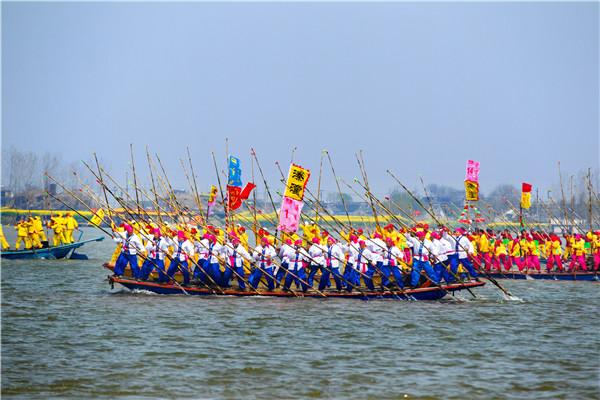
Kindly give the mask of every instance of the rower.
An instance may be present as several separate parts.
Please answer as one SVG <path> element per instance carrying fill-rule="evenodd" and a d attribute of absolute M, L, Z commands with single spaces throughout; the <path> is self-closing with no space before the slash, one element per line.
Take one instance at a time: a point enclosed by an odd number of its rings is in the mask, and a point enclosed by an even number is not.
<path fill-rule="evenodd" d="M 571 261 L 569 265 L 569 268 L 571 272 L 575 271 L 578 266 L 582 271 L 587 271 L 587 268 L 585 258 L 585 241 L 580 233 L 576 233 L 572 242 L 572 246 L 571 244 L 572 252 Z"/>
<path fill-rule="evenodd" d="M 67 211 L 66 216 L 64 219 L 65 227 L 65 231 L 64 235 L 67 243 L 74 243 L 73 232 L 74 230 L 78 229 L 78 223 L 76 219 L 74 217 L 72 212 L 68 212 Z"/>
<path fill-rule="evenodd" d="M 454 278 L 458 272 L 458 268 L 459 264 L 462 264 L 473 278 L 477 278 L 478 274 L 477 274 L 469 257 L 474 253 L 474 247 L 470 240 L 466 236 L 466 231 L 463 227 L 455 229 L 454 236 L 446 233 L 445 232 L 443 237 L 452 245 L 452 247 L 448 254 L 448 260 L 449 258 L 452 274 L 451 280 L 454 280 Z"/>
<path fill-rule="evenodd" d="M 358 273 L 357 277 L 359 278 L 355 280 L 360 286 L 360 278 L 361 276 L 365 285 L 370 290 L 374 290 L 374 287 L 372 278 L 374 274 L 374 270 L 373 265 L 375 256 L 367 247 L 365 240 L 358 240 L 359 247 L 358 252 L 356 256 L 356 264 L 355 268 Z"/>
<path fill-rule="evenodd" d="M 447 283 L 451 283 L 451 279 L 448 270 L 448 253 L 451 249 L 451 246 L 448 241 L 441 236 L 439 232 L 433 231 L 430 236 L 432 240 L 432 256 L 434 263 L 433 268 L 439 278 L 441 279 L 443 278 Z"/>
<path fill-rule="evenodd" d="M 433 269 L 430 262 L 430 257 L 432 250 L 432 242 L 426 238 L 427 232 L 423 230 L 416 231 L 417 238 L 411 236 L 407 236 L 407 240 L 411 241 L 415 250 L 413 264 L 413 268 L 411 274 L 411 286 L 416 287 L 418 286 L 422 270 L 424 270 L 431 281 L 437 285 L 440 283 L 440 279 L 437 273 Z"/>
<path fill-rule="evenodd" d="M 53 243 L 54 247 L 59 246 L 63 243 L 66 243 L 66 240 L 64 236 L 64 220 L 61 213 L 57 211 L 56 215 L 51 216 L 50 220 L 48 223 L 49 228 L 53 229 Z"/>
<path fill-rule="evenodd" d="M 184 231 L 180 230 L 177 233 L 177 241 L 173 244 L 174 250 L 172 257 L 171 262 L 167 271 L 167 275 L 172 279 L 175 280 L 174 274 L 179 270 L 183 276 L 183 284 L 188 285 L 190 280 L 188 260 L 194 253 L 194 248 L 191 242 L 188 240 Z"/>
<path fill-rule="evenodd" d="M 551 272 L 555 264 L 560 272 L 564 271 L 563 270 L 562 260 L 561 258 L 563 253 L 561 244 L 560 239 L 556 234 L 552 234 L 550 238 L 550 253 L 547 259 L 547 263 L 546 268 L 548 273 Z"/>
<path fill-rule="evenodd" d="M 394 277 L 396 285 L 401 289 L 405 288 L 402 274 L 401 265 L 400 261 L 404 260 L 404 254 L 394 243 L 394 239 L 391 237 L 387 237 L 386 240 L 387 248 L 383 256 L 383 265 L 387 267 L 390 272 Z"/>
<path fill-rule="evenodd" d="M 1 224 L 0 227 L 0 242 L 2 250 L 6 250 L 10 249 L 10 246 L 5 237 L 2 228 Z"/>
<path fill-rule="evenodd" d="M 600 267 L 600 230 L 597 230 L 593 232 L 592 243 L 593 265 L 594 271 L 598 271 Z"/>
<path fill-rule="evenodd" d="M 351 293 L 353 286 L 358 286 L 360 283 L 360 277 L 358 273 L 355 268 L 356 262 L 356 257 L 358 254 L 359 249 L 358 238 L 355 234 L 350 234 L 348 242 L 344 248 L 346 255 L 346 263 L 344 273 L 344 278 L 347 284 L 346 288 Z"/>
<path fill-rule="evenodd" d="M 292 282 L 294 282 L 297 288 L 301 288 L 302 292 L 306 292 L 308 288 L 306 281 L 306 277 L 304 265 L 309 262 L 309 256 L 305 249 L 302 247 L 303 239 L 297 239 L 294 243 L 294 247 L 291 247 L 291 253 L 288 253 L 289 261 L 287 267 L 290 273 L 287 273 L 285 277 L 283 288 L 286 291 L 290 289 Z"/>
<path fill-rule="evenodd" d="M 225 261 L 227 264 L 222 280 L 223 286 L 228 287 L 230 286 L 230 281 L 235 270 L 238 283 L 238 287 L 242 291 L 246 289 L 245 283 L 244 259 L 251 263 L 252 257 L 243 245 L 237 236 L 231 236 L 231 239 L 221 249 L 221 253 L 225 257 Z"/>
<path fill-rule="evenodd" d="M 323 249 L 320 244 L 320 239 L 317 237 L 312 237 L 312 244 L 308 250 L 308 253 L 310 257 L 310 267 L 307 281 L 309 286 L 309 287 L 313 287 L 314 277 L 319 270 L 322 270 L 324 264 Z"/>
<path fill-rule="evenodd" d="M 139 237 L 134 233 L 131 225 L 124 224 L 125 232 L 120 232 L 113 229 L 115 235 L 113 239 L 116 243 L 120 243 L 122 246 L 120 254 L 115 264 L 114 271 L 114 276 L 122 276 L 128 263 L 132 272 L 132 276 L 137 279 L 139 278 L 140 272 L 138 265 L 137 253 L 145 251 L 143 245 Z"/>
<path fill-rule="evenodd" d="M 253 253 L 253 259 L 258 262 L 258 266 L 252 272 L 248 280 L 251 286 L 256 289 L 264 273 L 267 283 L 268 289 L 272 291 L 274 287 L 273 265 L 272 260 L 277 254 L 273 246 L 269 243 L 269 239 L 266 235 L 261 238 L 261 244 L 256 247 Z"/>
<path fill-rule="evenodd" d="M 294 249 L 292 239 L 288 237 L 284 241 L 283 245 L 279 248 L 278 255 L 281 261 L 281 266 L 277 269 L 276 276 L 276 285 L 278 288 L 285 276 L 289 266 L 290 257 L 294 254 Z"/>
<path fill-rule="evenodd" d="M 322 271 L 322 275 L 319 284 L 319 290 L 324 290 L 330 280 L 330 276 L 332 274 L 338 291 L 342 291 L 342 276 L 340 272 L 340 260 L 343 260 L 344 255 L 340 247 L 332 236 L 327 236 L 327 245 L 324 251 L 324 264 L 325 266 Z"/>
<path fill-rule="evenodd" d="M 17 220 L 15 227 L 17 234 L 17 239 L 15 245 L 15 249 L 18 251 L 22 242 L 27 250 L 31 248 L 31 242 L 28 235 L 28 226 L 25 220 Z"/>
<path fill-rule="evenodd" d="M 28 236 L 32 247 L 38 249 L 43 247 L 41 242 L 40 240 L 40 236 L 36 228 L 34 218 L 30 216 L 27 223 L 28 229 Z"/>
<path fill-rule="evenodd" d="M 382 240 L 382 236 L 379 232 L 375 232 L 372 238 L 366 241 L 367 247 L 373 255 L 373 263 L 376 269 L 381 275 L 381 284 L 382 290 L 387 287 L 389 283 L 390 271 L 388 266 L 383 264 L 383 258 L 382 254 L 387 250 L 387 244 Z M 373 273 L 375 272 L 373 269 Z"/>
<path fill-rule="evenodd" d="M 162 283 L 170 281 L 169 280 L 165 270 L 165 255 L 169 250 L 171 244 L 169 239 L 163 237 L 159 228 L 152 228 L 152 237 L 148 240 L 145 248 L 148 255 L 148 257 L 142 265 L 140 278 L 147 281 L 151 273 L 156 270 L 158 274 L 158 282 Z"/>
<path fill-rule="evenodd" d="M 205 270 L 208 275 L 215 283 L 220 284 L 222 280 L 222 276 L 219 263 L 217 256 L 221 250 L 222 245 L 217 242 L 217 236 L 213 234 L 209 234 L 208 238 L 208 242 L 205 265 Z"/>

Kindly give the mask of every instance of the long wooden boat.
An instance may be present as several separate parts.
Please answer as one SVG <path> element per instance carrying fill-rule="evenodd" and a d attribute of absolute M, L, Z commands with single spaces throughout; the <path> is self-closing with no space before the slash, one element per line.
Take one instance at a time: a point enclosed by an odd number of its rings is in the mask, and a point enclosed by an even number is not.
<path fill-rule="evenodd" d="M 600 272 L 589 271 L 587 272 L 533 272 L 528 273 L 507 271 L 501 273 L 495 272 L 486 274 L 489 276 L 496 279 L 511 279 L 524 280 L 528 279 L 541 280 L 564 281 L 600 281 Z"/>
<path fill-rule="evenodd" d="M 75 250 L 87 243 L 94 242 L 98 242 L 104 240 L 104 236 L 76 242 L 59 246 L 35 249 L 8 251 L 0 251 L 0 257 L 8 259 L 51 259 L 74 258 L 80 259 L 82 258 L 86 258 L 84 254 L 76 253 Z"/>
<path fill-rule="evenodd" d="M 109 276 L 108 281 L 112 288 L 117 283 L 130 290 L 147 291 L 158 294 L 183 294 L 203 296 L 232 296 L 245 297 L 258 296 L 291 298 L 295 297 L 318 298 L 325 298 L 319 292 L 310 290 L 305 293 L 295 290 L 295 293 L 281 290 L 270 291 L 260 288 L 256 291 L 249 289 L 241 291 L 236 288 L 222 288 L 218 289 L 194 286 L 183 286 L 172 283 L 160 283 L 133 279 L 129 277 L 121 277 Z M 416 300 L 438 300 L 449 294 L 463 290 L 484 286 L 486 282 L 480 281 L 471 281 L 438 286 L 428 286 L 406 289 L 402 291 L 395 290 L 391 291 L 365 291 L 367 290 L 349 292 L 345 291 L 326 290 L 322 292 L 329 298 L 360 299 L 364 300 L 377 299 Z M 115 266 L 107 262 L 104 267 L 112 270 Z M 176 272 L 175 278 L 179 282 L 181 277 Z"/>

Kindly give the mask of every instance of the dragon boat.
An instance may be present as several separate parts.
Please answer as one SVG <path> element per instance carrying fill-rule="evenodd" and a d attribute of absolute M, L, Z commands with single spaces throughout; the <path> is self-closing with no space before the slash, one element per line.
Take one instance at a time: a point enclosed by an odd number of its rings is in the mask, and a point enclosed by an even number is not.
<path fill-rule="evenodd" d="M 514 272 L 508 271 L 499 273 L 500 272 L 487 273 L 487 276 L 497 279 L 535 280 L 567 281 L 591 281 L 600 282 L 600 271 L 591 271 L 559 272 L 532 272 L 528 273 L 522 272 Z"/>
<path fill-rule="evenodd" d="M 31 249 L 7 251 L 0 251 L 0 257 L 7 259 L 61 259 L 65 258 L 74 259 L 87 259 L 87 255 L 75 252 L 75 250 L 83 246 L 84 244 L 92 242 L 98 242 L 104 240 L 103 236 L 100 237 L 94 238 L 63 245 L 36 249 Z"/>
<path fill-rule="evenodd" d="M 256 290 L 249 289 L 242 291 L 235 288 L 220 288 L 202 287 L 190 285 L 183 286 L 178 283 L 182 281 L 181 273 L 177 272 L 174 277 L 178 284 L 172 282 L 166 283 L 158 283 L 152 280 L 157 276 L 153 273 L 148 281 L 143 281 L 131 278 L 131 270 L 127 267 L 123 277 L 109 276 L 108 281 L 112 288 L 118 284 L 132 291 L 145 291 L 165 295 L 182 294 L 204 296 L 226 296 L 249 297 L 254 296 L 291 298 L 295 297 L 316 298 L 337 298 L 366 300 L 375 299 L 418 300 L 440 300 L 448 294 L 452 294 L 456 292 L 484 286 L 486 282 L 480 281 L 472 281 L 436 286 L 429 281 L 417 288 L 408 288 L 403 290 L 373 291 L 363 289 L 350 292 L 345 291 L 327 290 L 321 291 L 309 290 L 304 293 L 300 291 L 288 291 L 278 290 L 270 291 L 261 287 Z M 104 268 L 114 271 L 114 263 L 105 263 Z"/>

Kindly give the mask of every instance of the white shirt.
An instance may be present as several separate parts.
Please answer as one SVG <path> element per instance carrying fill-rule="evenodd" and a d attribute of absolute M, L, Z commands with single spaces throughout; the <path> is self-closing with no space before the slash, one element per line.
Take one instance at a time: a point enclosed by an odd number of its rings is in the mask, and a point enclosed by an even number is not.
<path fill-rule="evenodd" d="M 286 243 L 280 247 L 278 255 L 283 263 L 289 263 L 290 259 L 290 255 L 294 254 L 294 248 L 290 245 Z"/>
<path fill-rule="evenodd" d="M 474 254 L 474 246 L 466 236 L 462 235 L 457 236 L 457 237 L 449 235 L 445 232 L 444 237 L 451 247 L 447 254 L 452 256 L 458 252 L 458 258 L 461 259 L 467 258 L 469 254 Z"/>
<path fill-rule="evenodd" d="M 393 246 L 389 248 L 382 254 L 383 260 L 383 265 L 388 266 L 396 266 L 399 264 L 398 260 L 404 260 L 404 254 L 398 247 L 394 246 Z"/>
<path fill-rule="evenodd" d="M 332 245 L 327 245 L 324 249 L 323 257 L 324 257 L 325 266 L 329 268 L 339 268 L 342 261 L 344 261 L 344 254 L 340 246 L 336 242 Z"/>
<path fill-rule="evenodd" d="M 383 240 L 379 238 L 373 238 L 366 241 L 366 245 L 367 247 L 373 255 L 373 262 L 379 262 L 383 261 L 383 254 L 387 248 L 387 246 Z"/>
<path fill-rule="evenodd" d="M 226 262 L 230 265 L 232 265 L 236 267 L 243 267 L 243 258 L 250 262 L 253 261 L 251 256 L 249 253 L 241 243 L 235 247 L 230 241 L 226 245 L 221 247 L 220 251 L 222 255 L 226 258 Z M 234 249 L 235 251 L 235 258 L 234 255 Z"/>
<path fill-rule="evenodd" d="M 358 243 L 350 242 L 344 246 L 344 250 L 347 255 L 348 253 L 348 263 L 354 265 L 356 264 L 356 257 L 358 254 L 359 248 L 360 248 Z"/>
<path fill-rule="evenodd" d="M 169 246 L 171 245 L 169 240 L 163 237 L 159 237 L 157 241 L 153 236 L 147 243 L 145 248 L 151 259 L 155 259 L 164 260 L 165 254 L 169 250 Z"/>
<path fill-rule="evenodd" d="M 323 249 L 320 245 L 316 244 L 314 244 L 309 247 L 308 254 L 310 255 L 311 261 L 310 259 L 311 264 L 316 265 L 324 265 L 325 261 L 325 257 L 323 255 Z"/>
<path fill-rule="evenodd" d="M 364 249 L 359 249 L 356 255 L 356 263 L 353 267 L 358 270 L 362 273 L 366 273 L 368 269 L 368 265 L 373 263 L 374 255 L 369 249 L 365 247 Z"/>
<path fill-rule="evenodd" d="M 268 245 L 263 248 L 263 245 L 258 245 L 255 249 L 253 253 L 253 257 L 255 261 L 261 263 L 260 267 L 263 268 L 267 267 L 271 267 L 272 263 L 271 259 L 276 257 L 277 253 L 273 247 L 274 246 Z"/>
<path fill-rule="evenodd" d="M 290 258 L 288 265 L 288 269 L 292 271 L 298 271 L 303 268 L 303 262 L 309 262 L 309 255 L 303 247 L 299 246 L 297 248 L 293 247 L 291 248 L 291 252 L 289 256 Z"/>
<path fill-rule="evenodd" d="M 126 232 L 115 232 L 117 236 L 113 237 L 113 240 L 117 243 L 121 243 L 122 247 L 121 252 L 127 254 L 131 255 L 135 255 L 139 252 L 143 252 L 144 248 L 143 244 L 140 238 L 135 234 L 131 234 L 129 237 Z"/>
<path fill-rule="evenodd" d="M 197 242 L 197 246 L 199 254 L 199 259 L 207 259 L 210 264 L 218 263 L 219 261 L 216 255 L 221 251 L 222 246 L 216 241 L 214 244 L 207 239 L 203 239 L 199 242 Z"/>
<path fill-rule="evenodd" d="M 182 242 L 178 240 L 174 242 L 173 246 L 174 248 L 172 257 L 182 262 L 187 261 L 188 258 L 194 255 L 194 245 L 187 239 Z"/>
<path fill-rule="evenodd" d="M 445 240 L 435 239 L 432 242 L 432 248 L 431 246 L 432 255 L 435 259 L 431 262 L 438 263 L 443 262 L 447 260 L 447 250 L 445 246 L 444 247 L 444 243 L 448 243 Z"/>
<path fill-rule="evenodd" d="M 432 246 L 432 242 L 428 239 L 423 239 L 423 241 L 419 241 L 418 239 L 411 236 L 407 236 L 407 240 L 413 243 L 414 258 L 415 260 L 424 261 L 428 261 L 431 253 Z"/>

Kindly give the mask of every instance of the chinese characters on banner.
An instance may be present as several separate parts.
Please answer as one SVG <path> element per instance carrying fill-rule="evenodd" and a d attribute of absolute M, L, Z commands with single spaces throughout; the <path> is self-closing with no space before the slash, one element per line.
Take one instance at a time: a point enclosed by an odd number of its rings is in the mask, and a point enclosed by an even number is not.
<path fill-rule="evenodd" d="M 468 181 L 474 182 L 478 182 L 478 179 L 480 167 L 480 163 L 476 161 L 472 160 L 468 160 L 467 163 L 465 180 Z"/>
<path fill-rule="evenodd" d="M 527 183 L 522 183 L 522 187 L 521 204 L 520 204 L 523 209 L 529 209 L 531 205 L 531 195 L 532 185 Z"/>
<path fill-rule="evenodd" d="M 310 171 L 295 164 L 291 164 L 288 174 L 284 196 L 295 200 L 302 201 L 306 185 L 310 176 Z"/>
<path fill-rule="evenodd" d="M 479 199 L 479 185 L 477 182 L 469 181 L 465 181 L 465 186 L 466 200 L 469 201 L 478 201 Z"/>
<path fill-rule="evenodd" d="M 479 177 L 480 163 L 476 161 L 472 160 L 468 160 L 467 162 L 465 180 L 465 195 L 467 201 L 479 201 L 479 184 L 478 179 Z"/>
<path fill-rule="evenodd" d="M 291 164 L 289 169 L 285 192 L 280 210 L 278 230 L 284 232 L 292 233 L 297 230 L 303 205 L 303 198 L 305 189 L 310 176 L 310 170 L 301 167 L 295 164 Z"/>
<path fill-rule="evenodd" d="M 296 232 L 298 228 L 301 212 L 303 206 L 303 202 L 298 200 L 292 199 L 288 197 L 283 197 L 282 204 L 280 210 L 280 217 L 279 224 L 277 230 L 284 232 Z"/>
<path fill-rule="evenodd" d="M 227 189 L 228 195 L 228 199 L 227 203 L 228 209 L 232 211 L 238 209 L 242 204 L 244 200 L 247 200 L 251 192 L 256 186 L 252 183 L 248 182 L 242 190 L 241 167 L 241 163 L 239 158 L 231 156 L 229 156 L 228 181 Z"/>

